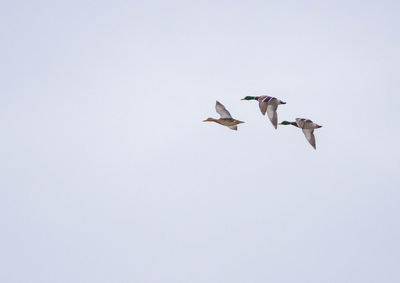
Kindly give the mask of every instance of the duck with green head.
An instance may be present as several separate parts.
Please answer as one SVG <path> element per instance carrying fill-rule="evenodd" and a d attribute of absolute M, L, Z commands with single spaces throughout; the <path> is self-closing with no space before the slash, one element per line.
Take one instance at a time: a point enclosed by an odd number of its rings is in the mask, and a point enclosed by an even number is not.
<path fill-rule="evenodd" d="M 219 119 L 212 118 L 208 118 L 202 122 L 215 122 L 222 125 L 227 127 L 233 130 L 237 130 L 237 125 L 245 122 L 234 119 L 232 117 L 228 110 L 224 107 L 224 105 L 217 101 L 216 102 L 216 112 L 220 115 Z"/>
<path fill-rule="evenodd" d="M 313 122 L 309 119 L 300 118 L 296 118 L 295 122 L 284 121 L 278 124 L 283 125 L 292 125 L 296 127 L 301 128 L 306 138 L 315 150 L 316 148 L 316 143 L 314 133 L 314 129 L 317 129 L 323 127 Z"/>
<path fill-rule="evenodd" d="M 267 112 L 268 117 L 275 129 L 277 129 L 278 121 L 277 111 L 278 105 L 282 104 L 286 104 L 287 103 L 274 97 L 266 96 L 247 96 L 241 99 L 244 100 L 255 100 L 259 102 L 259 107 L 262 114 L 264 116 Z"/>

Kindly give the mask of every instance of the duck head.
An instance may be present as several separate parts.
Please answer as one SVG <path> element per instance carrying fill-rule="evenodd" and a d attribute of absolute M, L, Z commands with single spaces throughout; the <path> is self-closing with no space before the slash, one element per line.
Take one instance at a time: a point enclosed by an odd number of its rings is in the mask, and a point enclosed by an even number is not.
<path fill-rule="evenodd" d="M 202 121 L 205 122 L 212 122 L 216 120 L 213 118 L 208 118 L 205 120 Z"/>
<path fill-rule="evenodd" d="M 257 98 L 253 96 L 247 96 L 241 99 L 242 100 L 254 100 Z"/>

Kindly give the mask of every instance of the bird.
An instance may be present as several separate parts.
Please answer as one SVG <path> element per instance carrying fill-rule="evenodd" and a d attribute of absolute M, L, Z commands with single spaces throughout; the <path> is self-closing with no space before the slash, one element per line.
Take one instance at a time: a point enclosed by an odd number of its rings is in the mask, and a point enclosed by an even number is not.
<path fill-rule="evenodd" d="M 202 122 L 215 122 L 222 125 L 227 127 L 233 130 L 237 130 L 237 125 L 246 122 L 238 120 L 232 118 L 231 114 L 229 112 L 225 107 L 225 106 L 218 101 L 216 101 L 216 112 L 220 115 L 220 119 L 208 118 Z"/>
<path fill-rule="evenodd" d="M 262 115 L 264 115 L 267 113 L 268 117 L 275 129 L 277 129 L 278 122 L 277 111 L 278 105 L 282 104 L 286 104 L 287 103 L 283 101 L 274 97 L 268 96 L 247 96 L 241 99 L 242 100 L 257 100 L 259 103 L 259 105 Z"/>
<path fill-rule="evenodd" d="M 313 148 L 316 149 L 316 143 L 314 133 L 314 129 L 317 129 L 322 127 L 322 126 L 315 123 L 309 119 L 301 118 L 296 118 L 295 122 L 284 121 L 278 124 L 283 125 L 292 125 L 296 127 L 301 128 L 306 138 Z"/>

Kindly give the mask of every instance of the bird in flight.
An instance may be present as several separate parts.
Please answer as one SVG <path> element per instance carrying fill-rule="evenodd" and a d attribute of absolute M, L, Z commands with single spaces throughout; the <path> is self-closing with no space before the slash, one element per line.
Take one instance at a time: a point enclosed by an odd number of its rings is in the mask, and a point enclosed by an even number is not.
<path fill-rule="evenodd" d="M 217 101 L 216 102 L 216 112 L 220 115 L 220 119 L 208 118 L 202 122 L 215 122 L 222 125 L 227 127 L 233 130 L 237 130 L 237 125 L 245 122 L 234 119 L 232 117 L 228 110 L 226 109 L 224 105 Z"/>
<path fill-rule="evenodd" d="M 316 149 L 316 143 L 314 133 L 314 129 L 317 129 L 323 127 L 313 122 L 309 119 L 300 118 L 296 118 L 295 122 L 284 121 L 279 124 L 282 125 L 292 125 L 296 127 L 301 128 L 306 138 L 313 148 Z"/>
<path fill-rule="evenodd" d="M 277 129 L 278 121 L 277 111 L 278 105 L 282 104 L 286 104 L 287 103 L 274 97 L 266 96 L 247 96 L 241 99 L 242 100 L 257 100 L 259 103 L 259 107 L 261 111 L 262 115 L 264 115 L 267 113 L 268 117 L 275 129 Z"/>

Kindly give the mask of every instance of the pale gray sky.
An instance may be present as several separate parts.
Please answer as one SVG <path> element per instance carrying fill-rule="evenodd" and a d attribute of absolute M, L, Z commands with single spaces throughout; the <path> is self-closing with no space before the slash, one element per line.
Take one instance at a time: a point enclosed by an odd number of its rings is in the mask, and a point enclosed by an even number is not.
<path fill-rule="evenodd" d="M 399 1 L 32 1 L 7 1 L 0 3 L 0 77 L 0 224 L 0 282 L 135 282 L 139 283 L 212 282 L 314 283 L 329 282 L 400 282 L 400 276 L 400 185 L 399 80 Z M 308 144 L 300 130 L 290 126 L 274 128 L 260 113 L 256 101 L 239 101 L 244 95 L 273 95 L 288 102 L 279 108 L 279 120 L 307 117 L 324 126 L 316 131 L 317 152 Z M 235 132 L 216 124 L 200 122 L 207 117 L 216 117 L 215 100 L 221 101 L 237 119 L 247 121 Z"/>

